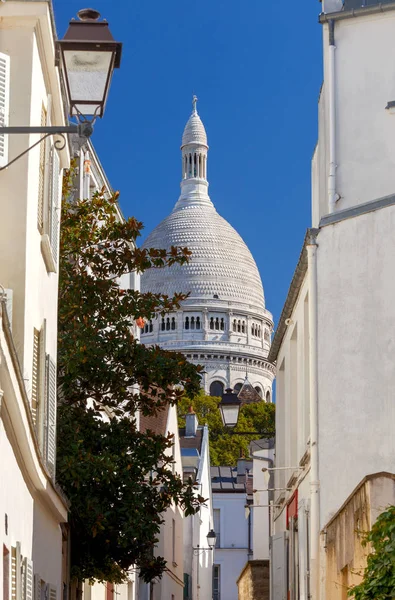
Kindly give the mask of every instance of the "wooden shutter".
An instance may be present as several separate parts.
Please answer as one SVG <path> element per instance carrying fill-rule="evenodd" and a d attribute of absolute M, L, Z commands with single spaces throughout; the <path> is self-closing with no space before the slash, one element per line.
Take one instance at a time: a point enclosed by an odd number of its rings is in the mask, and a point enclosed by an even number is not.
<path fill-rule="evenodd" d="M 34 577 L 34 600 L 41 600 L 41 595 L 42 595 L 41 591 L 42 583 L 41 577 L 39 574 L 35 574 Z"/>
<path fill-rule="evenodd" d="M 33 355 L 32 378 L 32 386 L 31 407 L 33 419 L 35 426 L 37 426 L 37 413 L 39 401 L 40 379 L 40 331 L 34 328 L 33 341 Z"/>
<path fill-rule="evenodd" d="M 45 187 L 45 177 L 46 155 L 46 150 L 47 140 L 44 140 L 40 145 L 39 177 L 38 204 L 37 223 L 40 233 L 43 233 L 44 229 L 44 215 L 45 195 L 44 191 Z M 47 112 L 43 104 L 42 106 L 41 113 L 41 125 L 42 127 L 46 126 L 47 122 Z"/>
<path fill-rule="evenodd" d="M 55 363 L 51 357 L 47 355 L 46 363 L 47 403 L 47 430 L 46 453 L 46 457 L 47 465 L 52 475 L 55 475 L 56 453 L 56 419 L 57 405 L 56 372 L 56 367 Z"/>
<path fill-rule="evenodd" d="M 59 156 L 54 146 L 52 146 L 51 153 L 51 180 L 50 182 L 51 186 L 49 212 L 49 234 L 52 252 L 55 263 L 57 263 L 58 255 L 58 239 L 59 225 L 60 203 L 60 165 Z"/>
<path fill-rule="evenodd" d="M 24 558 L 23 565 L 24 577 L 23 588 L 24 592 L 23 596 L 23 600 L 33 600 L 33 563 L 29 558 Z"/>
<path fill-rule="evenodd" d="M 57 600 L 57 588 L 55 585 L 49 584 L 48 585 L 48 600 Z"/>
<path fill-rule="evenodd" d="M 9 121 L 9 103 L 10 81 L 10 58 L 7 54 L 0 53 L 0 126 L 7 126 Z M 0 167 L 4 167 L 8 162 L 8 140 L 9 136 L 4 134 L 0 136 Z"/>

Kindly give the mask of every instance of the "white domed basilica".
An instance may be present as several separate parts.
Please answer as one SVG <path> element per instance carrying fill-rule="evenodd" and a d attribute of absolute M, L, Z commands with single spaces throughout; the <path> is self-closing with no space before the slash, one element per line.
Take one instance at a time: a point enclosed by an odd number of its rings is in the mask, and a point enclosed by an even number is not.
<path fill-rule="evenodd" d="M 244 382 L 249 382 L 248 389 L 255 388 L 261 398 L 271 402 L 274 368 L 267 360 L 273 326 L 272 315 L 266 310 L 262 282 L 255 262 L 243 239 L 227 221 L 218 214 L 208 194 L 207 167 L 208 148 L 206 131 L 196 109 L 196 97 L 194 97 L 192 113 L 185 127 L 182 139 L 182 171 L 181 194 L 170 215 L 155 228 L 144 243 L 144 247 L 169 248 L 173 246 L 187 247 L 193 253 L 187 265 L 176 265 L 162 269 L 150 269 L 142 275 L 141 283 L 142 291 L 172 295 L 177 292 L 190 294 L 179 311 L 146 324 L 141 339 L 144 344 L 157 344 L 166 349 L 183 352 L 191 362 L 204 365 L 203 385 L 207 393 L 218 396 L 228 387 L 240 390 Z"/>

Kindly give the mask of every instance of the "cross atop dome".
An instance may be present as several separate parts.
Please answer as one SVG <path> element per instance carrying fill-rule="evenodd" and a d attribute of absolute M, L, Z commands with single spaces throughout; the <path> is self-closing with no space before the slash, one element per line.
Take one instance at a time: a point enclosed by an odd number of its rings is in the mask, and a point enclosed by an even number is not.
<path fill-rule="evenodd" d="M 192 114 L 197 114 L 197 103 L 198 99 L 196 95 L 193 95 L 192 105 L 193 107 Z"/>

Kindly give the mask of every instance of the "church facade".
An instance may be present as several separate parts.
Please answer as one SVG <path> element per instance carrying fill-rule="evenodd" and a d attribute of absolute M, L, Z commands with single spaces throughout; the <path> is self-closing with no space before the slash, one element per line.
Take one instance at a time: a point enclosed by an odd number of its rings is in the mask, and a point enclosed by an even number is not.
<path fill-rule="evenodd" d="M 181 194 L 171 213 L 154 229 L 145 242 L 144 247 L 168 248 L 175 246 L 187 247 L 192 253 L 188 264 L 149 270 L 142 275 L 141 283 L 142 291 L 162 294 L 189 293 L 180 310 L 146 323 L 141 338 L 144 344 L 157 344 L 166 349 L 182 352 L 191 362 L 205 366 L 202 384 L 207 394 L 218 396 L 228 387 L 240 390 L 246 378 L 262 399 L 271 402 L 274 368 L 267 359 L 270 348 L 273 325 L 272 314 L 266 309 L 262 283 L 257 266 L 248 248 L 238 233 L 216 210 L 208 194 L 207 167 L 208 147 L 206 131 L 196 109 L 196 97 L 194 97 L 192 113 L 185 127 L 182 139 L 182 171 Z"/>

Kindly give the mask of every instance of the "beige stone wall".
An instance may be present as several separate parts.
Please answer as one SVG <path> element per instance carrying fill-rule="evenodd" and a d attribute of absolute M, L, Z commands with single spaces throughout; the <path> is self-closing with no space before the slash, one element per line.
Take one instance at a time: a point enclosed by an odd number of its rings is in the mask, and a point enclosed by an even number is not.
<path fill-rule="evenodd" d="M 269 560 L 252 560 L 247 563 L 242 572 L 237 582 L 238 588 L 238 600 L 269 600 L 270 593 L 269 578 L 270 577 L 269 564 Z"/>
<path fill-rule="evenodd" d="M 342 508 L 330 522 L 326 529 L 326 546 L 323 550 L 325 554 L 325 598 L 332 600 L 347 600 L 347 592 L 349 588 L 361 582 L 361 577 L 366 566 L 367 557 L 370 551 L 370 546 L 362 547 L 364 532 L 368 532 L 379 514 L 384 511 L 386 507 L 394 502 L 395 483 L 393 475 L 380 473 L 366 478 L 357 488 Z"/>

